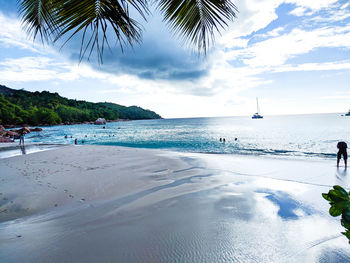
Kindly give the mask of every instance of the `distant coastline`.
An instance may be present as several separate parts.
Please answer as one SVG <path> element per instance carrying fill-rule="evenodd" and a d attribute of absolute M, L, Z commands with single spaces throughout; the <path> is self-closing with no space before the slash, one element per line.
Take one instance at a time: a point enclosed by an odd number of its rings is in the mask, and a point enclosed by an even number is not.
<path fill-rule="evenodd" d="M 84 122 L 69 122 L 56 124 L 52 125 L 48 124 L 41 124 L 35 125 L 21 124 L 17 125 L 13 124 L 5 124 L 2 126 L 6 129 L 9 129 L 25 127 L 45 127 L 58 126 L 62 126 L 79 125 L 88 124 L 95 125 L 95 122 L 93 121 L 86 121 Z M 118 119 L 114 120 L 107 120 L 107 123 L 118 122 L 125 122 L 132 121 L 134 120 L 126 119 Z M 161 117 L 160 119 L 162 119 Z"/>
<path fill-rule="evenodd" d="M 65 98 L 56 93 L 51 93 L 47 91 L 37 92 L 31 92 L 23 90 L 16 90 L 0 85 L 0 124 L 10 128 L 28 126 L 47 126 L 58 125 L 81 124 L 85 124 L 93 122 L 100 117 L 112 121 L 140 120 L 149 119 L 159 119 L 163 117 L 153 111 L 136 106 L 125 106 L 108 102 L 102 102 L 96 103 L 79 100 Z"/>
<path fill-rule="evenodd" d="M 41 132 L 43 129 L 39 127 L 46 127 L 63 126 L 84 125 L 84 124 L 95 125 L 102 125 L 100 124 L 96 124 L 96 122 L 94 121 L 87 121 L 85 122 L 75 122 L 69 123 L 71 122 L 62 123 L 53 125 L 43 124 L 32 126 L 26 124 L 18 125 L 1 125 L 0 123 L 0 143 L 13 143 L 15 138 L 19 136 L 18 132 L 19 132 L 20 128 L 27 128 L 32 132 Z M 124 122 L 134 121 L 133 120 L 127 119 L 118 119 L 116 120 L 108 120 L 107 119 L 106 124 L 103 124 L 104 128 L 107 123 Z"/>

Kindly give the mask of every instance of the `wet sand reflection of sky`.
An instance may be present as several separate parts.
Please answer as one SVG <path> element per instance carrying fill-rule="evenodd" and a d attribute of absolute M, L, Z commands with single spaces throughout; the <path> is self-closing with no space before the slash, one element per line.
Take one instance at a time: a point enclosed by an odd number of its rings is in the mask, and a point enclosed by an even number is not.
<path fill-rule="evenodd" d="M 267 193 L 266 198 L 276 205 L 277 205 L 279 209 L 277 214 L 282 218 L 288 220 L 293 219 L 297 219 L 301 216 L 296 212 L 298 211 L 305 215 L 311 215 L 315 212 L 312 209 L 304 205 L 292 198 L 292 196 L 284 192 L 280 191 L 258 190 L 257 193 Z"/>

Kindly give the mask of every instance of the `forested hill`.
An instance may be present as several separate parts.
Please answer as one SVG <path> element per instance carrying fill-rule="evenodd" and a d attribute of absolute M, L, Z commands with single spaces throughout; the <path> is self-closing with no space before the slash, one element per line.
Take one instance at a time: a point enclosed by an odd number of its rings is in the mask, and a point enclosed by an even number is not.
<path fill-rule="evenodd" d="M 79 123 L 87 121 L 94 121 L 98 118 L 104 118 L 107 120 L 128 119 L 132 120 L 149 119 L 158 119 L 162 117 L 152 111 L 143 109 L 139 107 L 135 106 L 128 107 L 112 103 L 95 103 L 77 100 L 69 99 L 62 97 L 57 93 L 51 93 L 47 91 L 37 92 L 31 92 L 23 90 L 16 90 L 0 85 L 0 124 L 7 125 L 11 124 L 18 125 L 22 124 L 37 125 L 53 125 L 63 123 Z"/>

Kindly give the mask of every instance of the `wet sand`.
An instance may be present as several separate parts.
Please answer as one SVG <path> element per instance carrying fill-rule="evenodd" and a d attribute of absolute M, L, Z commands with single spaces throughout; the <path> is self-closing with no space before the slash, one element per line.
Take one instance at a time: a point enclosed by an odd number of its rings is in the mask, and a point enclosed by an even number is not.
<path fill-rule="evenodd" d="M 29 154 L 42 151 L 45 151 L 61 147 L 68 146 L 65 144 L 54 144 L 34 143 L 25 143 L 25 145 L 20 145 L 16 142 L 17 143 L 0 143 L 0 159 L 7 158 L 15 156 Z"/>
<path fill-rule="evenodd" d="M 291 160 L 246 156 L 202 154 L 190 154 L 132 148 L 97 146 L 68 146 L 53 150 L 0 159 L 0 262 L 350 262 L 349 246 L 345 237 L 340 234 L 343 229 L 338 218 L 332 218 L 328 213 L 329 205 L 321 196 L 321 192 L 327 192 L 331 186 L 337 184 L 350 189 L 350 173 L 342 167 L 336 168 L 335 161 L 323 160 Z"/>

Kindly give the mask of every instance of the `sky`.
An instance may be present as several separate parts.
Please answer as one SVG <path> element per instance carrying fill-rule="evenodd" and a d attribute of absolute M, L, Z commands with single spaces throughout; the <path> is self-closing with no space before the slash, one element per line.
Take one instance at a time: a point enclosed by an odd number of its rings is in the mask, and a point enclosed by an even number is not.
<path fill-rule="evenodd" d="M 23 29 L 16 5 L 17 0 L 0 0 L 0 84 L 16 89 L 57 92 L 62 96 L 73 99 L 101 102 L 107 101 L 129 106 L 134 105 L 153 110 L 165 118 L 231 116 L 251 115 L 256 112 L 256 97 L 258 97 L 262 115 L 298 114 L 340 112 L 347 112 L 350 108 L 350 2 L 331 0 L 233 0 L 239 11 L 236 19 L 216 37 L 215 43 L 205 57 L 200 55 L 180 38 L 172 33 L 157 11 L 147 18 L 147 22 L 140 21 L 144 27 L 142 43 L 126 48 L 122 53 L 118 45 L 112 45 L 111 51 L 105 52 L 102 66 L 93 59 L 79 62 L 80 38 L 74 38 L 66 45 L 35 42 Z"/>

